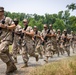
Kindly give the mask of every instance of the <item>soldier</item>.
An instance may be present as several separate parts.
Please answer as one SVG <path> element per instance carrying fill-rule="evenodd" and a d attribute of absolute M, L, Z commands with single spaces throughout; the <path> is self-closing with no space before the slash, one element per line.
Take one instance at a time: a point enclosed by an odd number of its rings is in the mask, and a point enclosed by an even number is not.
<path fill-rule="evenodd" d="M 76 34 L 74 34 L 74 50 L 75 52 L 76 44 Z"/>
<path fill-rule="evenodd" d="M 70 55 L 70 42 L 69 44 L 70 39 L 66 29 L 64 29 L 64 31 L 61 37 L 63 41 L 64 49 L 67 53 L 69 57 Z"/>
<path fill-rule="evenodd" d="M 52 24 L 49 25 L 51 36 L 51 41 L 53 46 L 54 54 L 56 52 L 58 55 L 59 57 L 59 51 L 57 46 L 57 42 L 56 37 L 57 37 L 56 32 L 56 30 L 52 28 Z"/>
<path fill-rule="evenodd" d="M 52 46 L 51 37 L 51 33 L 50 32 L 51 28 L 49 28 L 47 32 L 46 37 L 47 37 L 45 45 L 46 45 L 45 52 L 45 57 L 44 61 L 47 62 L 48 62 L 48 58 L 51 57 L 52 57 L 53 53 Z"/>
<path fill-rule="evenodd" d="M 70 36 L 69 34 L 70 40 L 70 44 L 74 54 L 74 35 L 72 30 Z"/>
<path fill-rule="evenodd" d="M 14 62 L 17 63 L 17 55 L 20 50 L 18 49 L 22 49 L 19 47 L 21 47 L 18 42 L 19 42 L 20 35 L 19 31 L 22 29 L 20 25 L 18 24 L 19 22 L 17 18 L 16 19 L 15 17 L 14 22 L 16 26 L 16 27 L 13 34 L 14 36 L 12 48 L 13 54 Z"/>
<path fill-rule="evenodd" d="M 25 20 L 24 18 L 23 23 L 25 27 L 24 31 L 23 29 L 22 32 L 23 34 L 24 32 L 24 35 L 22 39 L 23 39 L 22 42 L 22 55 L 24 62 L 24 66 L 22 68 L 29 66 L 28 65 L 28 58 L 29 60 L 28 53 L 30 56 L 34 56 L 36 59 L 37 62 L 38 60 L 38 55 L 35 54 L 35 47 L 33 43 L 32 36 L 33 38 L 34 34 L 32 27 L 28 26 L 28 22 L 26 18 Z"/>
<path fill-rule="evenodd" d="M 0 57 L 3 62 L 6 63 L 7 69 L 6 70 L 6 74 L 8 75 L 10 73 L 16 71 L 14 70 L 18 70 L 17 69 L 9 53 L 9 46 L 12 41 L 12 30 L 15 29 L 16 25 L 14 24 L 12 24 L 12 20 L 8 17 L 5 18 L 4 15 L 4 8 L 2 7 L 0 7 Z"/>
<path fill-rule="evenodd" d="M 59 28 L 57 31 L 57 43 L 59 51 L 60 52 L 61 52 L 62 56 L 64 52 L 63 47 L 63 43 L 61 39 L 61 32 Z"/>
<path fill-rule="evenodd" d="M 45 52 L 46 44 L 45 46 L 46 40 L 46 36 L 48 31 L 47 24 L 44 24 L 43 27 L 44 27 L 41 33 L 41 37 L 45 40 L 42 42 L 43 47 L 42 45 L 43 49 L 43 53 L 45 54 Z"/>
<path fill-rule="evenodd" d="M 39 32 L 37 26 L 34 26 L 34 30 L 33 28 L 34 32 L 34 36 L 33 39 L 34 37 L 35 47 L 35 52 L 39 54 L 40 56 L 41 59 L 42 57 L 42 48 L 41 41 L 43 41 L 43 39 L 40 34 L 41 34 L 40 31 Z"/>

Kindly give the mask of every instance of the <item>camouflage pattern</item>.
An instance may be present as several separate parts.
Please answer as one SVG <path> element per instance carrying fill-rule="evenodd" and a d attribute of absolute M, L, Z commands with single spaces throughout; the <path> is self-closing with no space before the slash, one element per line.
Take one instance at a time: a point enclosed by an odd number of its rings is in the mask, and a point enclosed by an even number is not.
<path fill-rule="evenodd" d="M 24 38 L 23 36 L 22 47 L 22 55 L 24 62 L 24 63 L 28 62 L 29 56 L 28 58 L 28 53 L 30 56 L 34 56 L 35 58 L 35 48 L 33 42 L 32 37 L 29 36 L 25 34 Z M 26 32 L 29 32 L 33 30 L 32 27 L 28 26 L 26 30 Z"/>
<path fill-rule="evenodd" d="M 36 54 L 37 52 L 38 56 L 39 54 L 42 59 L 42 54 L 43 46 L 41 44 L 41 40 L 42 42 L 41 38 L 37 37 L 36 36 L 35 43 L 35 52 Z M 41 36 L 41 32 L 39 31 L 38 30 L 37 34 L 36 34 L 33 36 L 39 35 L 37 36 Z"/>
<path fill-rule="evenodd" d="M 73 51 L 74 54 L 74 36 L 72 32 L 71 34 L 69 34 L 70 41 L 70 45 Z"/>
<path fill-rule="evenodd" d="M 12 32 L 11 31 L 6 29 L 2 29 L 2 31 L 1 29 L 2 33 L 0 37 L 0 43 L 1 41 L 0 46 L 0 57 L 3 61 L 4 62 L 6 63 L 10 61 L 11 59 L 9 52 L 9 46 L 12 41 Z M 6 17 L 5 22 L 5 23 L 7 26 L 11 24 L 12 22 L 12 20 L 8 17 Z"/>
<path fill-rule="evenodd" d="M 58 51 L 63 55 L 64 52 L 62 39 L 61 38 L 61 34 L 59 30 L 58 29 L 59 33 L 57 33 L 57 38 L 56 36 L 57 43 Z"/>
<path fill-rule="evenodd" d="M 70 34 L 67 34 L 67 38 L 64 33 L 63 33 L 61 37 L 62 37 L 64 49 L 64 51 L 66 51 L 68 56 L 70 56 L 70 45 L 69 38 L 70 40 L 69 35 Z M 64 40 L 66 37 L 66 41 Z"/>
<path fill-rule="evenodd" d="M 18 41 L 19 43 L 19 37 L 21 37 L 17 34 L 15 34 L 20 32 L 18 31 L 22 28 L 21 27 L 20 25 L 17 25 L 14 31 L 14 38 L 12 46 L 13 56 L 16 60 L 17 58 L 18 51 L 19 53 L 20 51 L 21 47 L 20 49 L 21 45 L 19 45 Z"/>
<path fill-rule="evenodd" d="M 48 29 L 45 30 L 44 28 L 41 33 L 41 35 L 43 38 L 44 39 L 47 34 L 48 30 Z M 46 42 L 45 41 L 43 46 L 42 47 L 45 54 L 46 43 L 45 45 Z"/>
<path fill-rule="evenodd" d="M 51 35 L 55 35 L 56 36 L 52 36 L 51 39 L 51 40 L 53 47 L 54 53 L 55 51 L 58 55 L 59 57 L 59 51 L 57 45 L 57 38 L 56 40 L 57 35 L 55 31 L 56 30 L 50 30 Z"/>

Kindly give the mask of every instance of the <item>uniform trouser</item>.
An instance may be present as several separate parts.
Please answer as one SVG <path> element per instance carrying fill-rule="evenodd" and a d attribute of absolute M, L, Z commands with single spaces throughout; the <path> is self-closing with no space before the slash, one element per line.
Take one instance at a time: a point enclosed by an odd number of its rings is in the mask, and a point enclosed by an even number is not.
<path fill-rule="evenodd" d="M 2 41 L 4 42 L 0 43 L 0 57 L 3 62 L 6 63 L 10 61 L 12 61 L 12 59 L 9 53 L 9 41 Z"/>
<path fill-rule="evenodd" d="M 48 57 L 52 56 L 53 51 L 51 47 L 51 44 L 48 44 L 45 50 L 45 56 L 47 57 L 48 55 Z"/>
<path fill-rule="evenodd" d="M 43 47 L 42 45 L 38 44 L 37 45 L 35 49 L 35 52 L 41 55 L 42 55 Z"/>
<path fill-rule="evenodd" d="M 29 58 L 28 56 L 28 52 L 26 46 L 22 46 L 22 56 L 24 63 L 27 63 Z"/>
<path fill-rule="evenodd" d="M 13 43 L 12 49 L 13 53 L 13 57 L 16 58 L 17 58 L 18 51 L 18 47 L 17 43 Z"/>
<path fill-rule="evenodd" d="M 22 56 L 24 63 L 27 63 L 29 59 L 28 55 L 35 57 L 38 55 L 36 54 L 35 53 L 35 49 L 33 45 L 31 44 L 30 46 L 30 43 L 26 43 L 26 45 L 23 45 L 22 48 Z"/>

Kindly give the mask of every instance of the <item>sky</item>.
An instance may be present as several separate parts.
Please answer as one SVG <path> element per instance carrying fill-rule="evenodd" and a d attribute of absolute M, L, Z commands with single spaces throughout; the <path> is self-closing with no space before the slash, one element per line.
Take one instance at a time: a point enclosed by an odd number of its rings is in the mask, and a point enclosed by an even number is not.
<path fill-rule="evenodd" d="M 47 13 L 48 14 L 55 14 L 56 12 L 56 15 L 59 11 L 63 11 L 67 10 L 66 6 L 69 4 L 74 3 L 76 3 L 76 0 L 0 0 L 0 6 L 4 7 L 5 9 L 5 11 L 16 12 L 24 13 L 28 14 L 26 13 L 30 14 L 34 14 L 35 13 L 39 15 L 43 15 Z M 72 11 L 70 11 L 71 15 L 72 15 L 76 16 L 76 10 Z"/>

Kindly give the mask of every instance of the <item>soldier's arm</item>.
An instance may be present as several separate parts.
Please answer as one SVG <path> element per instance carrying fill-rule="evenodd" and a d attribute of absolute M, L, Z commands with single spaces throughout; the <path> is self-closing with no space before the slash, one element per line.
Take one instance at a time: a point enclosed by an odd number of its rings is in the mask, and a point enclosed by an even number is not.
<path fill-rule="evenodd" d="M 56 34 L 51 34 L 51 37 L 56 37 Z"/>
<path fill-rule="evenodd" d="M 22 30 L 22 34 L 23 33 L 29 36 L 33 37 L 34 35 L 34 33 L 32 29 L 30 32 L 26 32 L 25 30 Z"/>
<path fill-rule="evenodd" d="M 43 41 L 44 41 L 43 37 L 39 35 L 34 35 L 39 38 Z"/>
<path fill-rule="evenodd" d="M 41 40 L 44 41 L 43 37 L 41 35 Z"/>
<path fill-rule="evenodd" d="M 12 25 L 8 26 L 4 24 L 0 24 L 0 27 L 5 29 L 5 28 L 9 30 L 11 30 L 15 29 L 16 25 L 15 27 L 15 24 L 10 24 Z"/>
<path fill-rule="evenodd" d="M 36 37 L 41 38 L 39 35 L 35 35 Z"/>
<path fill-rule="evenodd" d="M 51 37 L 51 34 L 48 34 L 45 36 L 50 37 Z"/>
<path fill-rule="evenodd" d="M 50 37 L 56 37 L 56 34 L 48 34 L 45 36 Z"/>

